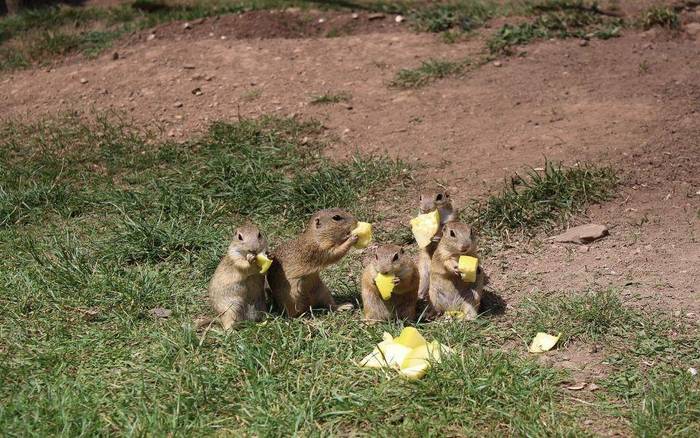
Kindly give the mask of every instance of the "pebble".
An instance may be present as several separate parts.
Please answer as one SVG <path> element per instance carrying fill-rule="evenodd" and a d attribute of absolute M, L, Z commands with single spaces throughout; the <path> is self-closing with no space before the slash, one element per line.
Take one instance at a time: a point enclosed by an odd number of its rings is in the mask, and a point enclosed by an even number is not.
<path fill-rule="evenodd" d="M 79 81 L 81 84 L 87 84 L 88 82 L 89 81 L 85 78 L 80 78 Z"/>
<path fill-rule="evenodd" d="M 581 39 L 579 42 L 579 46 L 583 47 L 588 46 L 589 42 L 589 41 L 585 39 Z"/>
<path fill-rule="evenodd" d="M 405 21 L 405 17 L 401 15 L 397 15 L 395 18 L 395 22 L 398 23 L 403 23 L 401 22 Z"/>
<path fill-rule="evenodd" d="M 157 36 L 153 33 L 152 33 L 148 35 L 147 40 L 147 41 L 151 41 L 155 39 L 156 37 Z"/>
<path fill-rule="evenodd" d="M 352 13 L 352 19 L 357 19 L 359 18 L 359 14 L 357 13 Z"/>
<path fill-rule="evenodd" d="M 183 64 L 183 69 L 195 69 L 196 66 L 192 64 L 185 64 L 184 66 Z"/>
<path fill-rule="evenodd" d="M 183 103 L 179 101 L 178 101 L 174 103 L 174 107 L 177 108 L 183 107 Z"/>
<path fill-rule="evenodd" d="M 592 242 L 608 235 L 608 230 L 606 226 L 597 224 L 587 224 L 571 228 L 565 232 L 552 238 L 556 242 L 565 243 L 563 242 L 578 243 L 587 243 Z"/>
<path fill-rule="evenodd" d="M 690 367 L 689 369 L 688 367 L 688 372 L 693 376 L 697 376 L 698 372 L 696 368 Z"/>
<path fill-rule="evenodd" d="M 373 13 L 368 15 L 368 19 L 370 20 L 374 20 L 386 18 L 384 13 Z"/>
<path fill-rule="evenodd" d="M 501 67 L 502 65 L 503 64 L 499 61 L 494 61 L 493 64 L 495 67 Z"/>
<path fill-rule="evenodd" d="M 191 24 L 188 22 L 187 22 L 183 24 L 183 29 L 184 29 L 188 30 L 192 28 Z"/>

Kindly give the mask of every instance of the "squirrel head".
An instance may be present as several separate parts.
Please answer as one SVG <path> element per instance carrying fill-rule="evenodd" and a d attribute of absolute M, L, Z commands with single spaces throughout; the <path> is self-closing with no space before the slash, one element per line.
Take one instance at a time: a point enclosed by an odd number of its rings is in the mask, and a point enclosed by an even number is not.
<path fill-rule="evenodd" d="M 473 254 L 476 250 L 476 240 L 469 225 L 458 222 L 449 222 L 442 227 L 442 236 L 439 245 L 443 251 L 452 254 L 458 254 L 462 255 Z"/>
<path fill-rule="evenodd" d="M 427 213 L 437 209 L 443 209 L 446 207 L 451 205 L 450 196 L 448 192 L 444 190 L 430 190 L 420 193 L 420 213 Z"/>
<path fill-rule="evenodd" d="M 316 242 L 322 247 L 331 247 L 339 244 L 345 241 L 349 236 L 352 230 L 357 227 L 357 220 L 353 215 L 341 209 L 328 209 L 319 211 L 312 216 L 307 227 L 306 232 L 314 236 Z"/>
<path fill-rule="evenodd" d="M 237 228 L 228 249 L 229 256 L 246 256 L 248 253 L 255 254 L 266 251 L 268 245 L 266 240 L 256 225 L 249 224 Z"/>
<path fill-rule="evenodd" d="M 377 272 L 385 275 L 388 274 L 401 274 L 404 269 L 405 264 L 408 259 L 403 248 L 397 245 L 391 244 L 385 244 L 377 247 L 370 261 L 374 266 Z"/>

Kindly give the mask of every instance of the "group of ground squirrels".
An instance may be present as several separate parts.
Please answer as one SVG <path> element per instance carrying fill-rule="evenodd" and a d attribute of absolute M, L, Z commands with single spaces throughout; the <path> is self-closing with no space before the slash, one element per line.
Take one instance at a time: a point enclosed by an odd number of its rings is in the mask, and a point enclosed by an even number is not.
<path fill-rule="evenodd" d="M 267 241 L 256 225 L 246 225 L 236 229 L 234 237 L 211 279 L 208 290 L 211 304 L 222 327 L 227 331 L 243 321 L 260 321 L 268 308 L 266 297 L 266 279 L 271 299 L 278 310 L 291 317 L 297 317 L 313 308 L 339 309 L 330 291 L 320 277 L 321 270 L 339 261 L 357 242 L 358 236 L 352 233 L 358 223 L 353 215 L 341 209 L 326 209 L 315 213 L 310 219 L 304 231 L 297 237 L 281 244 L 271 252 L 272 263 L 265 277 L 256 262 L 256 255 L 268 250 Z M 470 226 L 459 222 L 448 193 L 443 190 L 426 191 L 420 195 L 420 212 L 425 213 L 438 210 L 440 214 L 440 227 L 429 245 L 421 249 L 416 260 L 397 245 L 383 244 L 368 251 L 361 280 L 361 293 L 365 320 L 375 321 L 395 319 L 415 320 L 420 301 L 426 302 L 426 320 L 457 312 L 466 319 L 474 319 L 478 313 L 484 282 L 484 272 L 478 268 L 475 282 L 464 282 L 458 267 L 459 256 L 476 256 L 476 242 Z M 375 282 L 377 274 L 392 275 L 395 286 L 389 300 L 382 297 Z"/>

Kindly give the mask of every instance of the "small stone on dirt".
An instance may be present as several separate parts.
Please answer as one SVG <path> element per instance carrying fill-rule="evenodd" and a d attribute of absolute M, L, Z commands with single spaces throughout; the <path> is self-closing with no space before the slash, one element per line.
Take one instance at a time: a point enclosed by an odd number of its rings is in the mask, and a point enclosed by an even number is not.
<path fill-rule="evenodd" d="M 88 82 L 89 81 L 85 78 L 80 78 L 79 81 L 81 84 L 87 84 Z"/>
<path fill-rule="evenodd" d="M 159 307 L 153 309 L 151 309 L 150 313 L 152 314 L 151 315 L 157 318 L 167 318 L 172 314 L 171 310 Z"/>
<path fill-rule="evenodd" d="M 192 28 L 191 24 L 188 22 L 187 22 L 183 24 L 183 29 L 184 29 L 188 30 Z"/>
<path fill-rule="evenodd" d="M 359 14 L 357 13 L 352 13 L 352 16 L 351 14 L 352 19 L 357 19 L 359 18 Z"/>
<path fill-rule="evenodd" d="M 693 376 L 697 376 L 698 372 L 696 368 L 690 367 L 689 369 L 688 367 L 688 372 Z"/>
<path fill-rule="evenodd" d="M 156 37 L 157 36 L 153 33 L 151 34 L 149 34 L 147 38 L 147 41 L 151 41 L 155 39 Z"/>
<path fill-rule="evenodd" d="M 700 36 L 700 23 L 694 22 L 690 23 L 688 23 L 685 27 L 685 31 L 690 35 L 696 37 Z"/>
<path fill-rule="evenodd" d="M 581 39 L 579 42 L 579 46 L 583 47 L 588 46 L 589 42 L 589 41 L 585 39 Z"/>
<path fill-rule="evenodd" d="M 503 64 L 499 61 L 494 61 L 493 64 L 495 67 L 501 67 L 502 65 Z"/>
<path fill-rule="evenodd" d="M 373 13 L 368 15 L 368 19 L 371 20 L 383 19 L 385 18 L 385 14 L 381 13 Z"/>
<path fill-rule="evenodd" d="M 397 15 L 395 18 L 395 22 L 398 23 L 403 23 L 401 22 L 405 21 L 405 17 L 401 15 Z"/>
<path fill-rule="evenodd" d="M 553 241 L 561 243 L 577 243 L 579 244 L 592 242 L 608 235 L 608 230 L 606 226 L 597 224 L 587 224 L 571 228 L 565 232 L 557 236 L 551 238 Z"/>
<path fill-rule="evenodd" d="M 319 24 L 321 24 L 325 22 L 327 20 L 324 18 L 319 18 L 318 21 Z"/>
<path fill-rule="evenodd" d="M 198 96 L 202 95 L 203 93 L 201 89 L 201 88 L 198 87 L 194 89 L 191 92 L 193 95 Z"/>
<path fill-rule="evenodd" d="M 183 103 L 179 101 L 178 101 L 174 103 L 174 107 L 176 108 L 180 108 L 183 107 Z"/>
<path fill-rule="evenodd" d="M 183 69 L 195 69 L 196 67 L 195 65 L 191 64 L 185 64 L 184 66 L 183 64 Z"/>

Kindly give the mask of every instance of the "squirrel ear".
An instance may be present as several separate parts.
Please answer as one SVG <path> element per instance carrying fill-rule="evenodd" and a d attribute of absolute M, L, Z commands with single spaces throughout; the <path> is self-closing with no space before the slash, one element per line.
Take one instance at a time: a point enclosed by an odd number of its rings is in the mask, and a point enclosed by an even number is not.
<path fill-rule="evenodd" d="M 318 228 L 319 228 L 321 224 L 321 220 L 320 218 L 316 218 L 315 221 L 315 227 Z"/>

